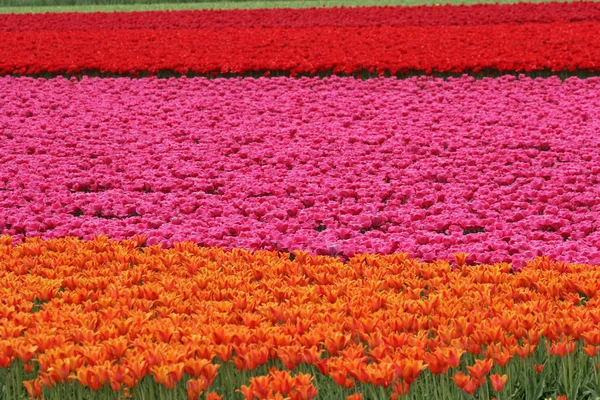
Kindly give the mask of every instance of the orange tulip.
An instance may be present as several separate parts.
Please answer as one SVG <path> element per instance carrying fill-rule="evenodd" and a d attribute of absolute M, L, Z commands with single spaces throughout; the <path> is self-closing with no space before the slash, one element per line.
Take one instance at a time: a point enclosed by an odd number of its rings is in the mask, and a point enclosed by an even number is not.
<path fill-rule="evenodd" d="M 287 371 L 279 371 L 274 369 L 269 372 L 269 376 L 271 381 L 271 389 L 277 393 L 286 394 L 290 393 L 294 388 L 296 381 Z"/>
<path fill-rule="evenodd" d="M 475 365 L 471 366 L 467 366 L 468 371 L 470 372 L 471 376 L 477 380 L 481 379 L 486 375 L 487 375 L 493 366 L 494 362 L 493 359 L 487 359 L 483 360 L 479 359 L 480 360 L 476 360 Z"/>
<path fill-rule="evenodd" d="M 137 381 L 141 380 L 148 372 L 148 363 L 142 359 L 139 358 L 135 359 L 129 359 L 126 365 L 129 371 L 129 374 Z"/>
<path fill-rule="evenodd" d="M 0 349 L 0 368 L 8 368 L 13 361 L 12 357 L 8 356 L 8 353 L 4 353 L 3 354 L 2 349 Z"/>
<path fill-rule="evenodd" d="M 498 373 L 489 376 L 494 391 L 499 392 L 503 389 L 507 380 L 508 376 L 504 375 L 500 376 Z"/>
<path fill-rule="evenodd" d="M 184 370 L 185 366 L 183 363 L 175 363 L 177 364 L 155 366 L 150 368 L 150 372 L 153 376 L 155 380 L 158 384 L 163 384 L 169 389 L 174 389 L 176 385 L 183 377 Z"/>
<path fill-rule="evenodd" d="M 348 395 L 346 398 L 346 400 L 363 400 L 363 395 L 360 393 L 353 393 L 355 394 Z"/>
<path fill-rule="evenodd" d="M 471 377 L 461 372 L 457 372 L 452 376 L 452 380 L 454 381 L 458 388 L 462 389 L 471 381 Z"/>
<path fill-rule="evenodd" d="M 29 396 L 33 399 L 42 398 L 42 392 L 43 388 L 41 380 L 39 378 L 37 379 L 30 380 L 26 381 L 22 381 Z"/>
<path fill-rule="evenodd" d="M 319 360 L 314 364 L 318 369 L 321 374 L 325 375 L 329 375 L 330 368 L 329 363 L 329 359 L 325 358 Z"/>
<path fill-rule="evenodd" d="M 469 380 L 466 384 L 462 389 L 468 394 L 471 395 L 477 390 L 479 386 L 475 380 L 473 379 L 474 380 Z"/>
<path fill-rule="evenodd" d="M 256 396 L 255 395 L 253 388 L 250 386 L 242 385 L 238 391 L 239 392 L 242 394 L 245 400 L 254 400 Z"/>
<path fill-rule="evenodd" d="M 389 362 L 384 362 L 378 365 L 369 365 L 368 372 L 369 370 L 370 381 L 374 384 L 388 388 L 390 387 L 395 378 L 395 374 L 394 367 L 393 363 Z"/>
<path fill-rule="evenodd" d="M 464 265 L 465 265 L 466 260 L 469 255 L 469 253 L 455 253 L 454 252 L 453 257 L 456 263 L 459 267 L 462 267 Z"/>
<path fill-rule="evenodd" d="M 597 347 L 593 345 L 588 344 L 584 346 L 583 345 L 582 350 L 590 357 L 595 357 L 597 353 Z"/>
<path fill-rule="evenodd" d="M 323 350 L 319 350 L 317 346 L 312 346 L 312 347 L 304 349 L 303 360 L 305 362 L 308 364 L 314 364 L 319 360 L 320 360 Z"/>
<path fill-rule="evenodd" d="M 507 365 L 509 361 L 513 358 L 512 354 L 506 351 L 504 351 L 500 353 L 496 353 L 493 358 L 496 363 L 501 367 L 503 367 Z"/>
<path fill-rule="evenodd" d="M 345 335 L 341 333 L 337 332 L 330 337 L 325 337 L 325 346 L 330 356 L 334 356 L 338 355 L 338 351 L 343 349 L 347 344 L 350 340 L 350 335 Z"/>
<path fill-rule="evenodd" d="M 588 344 L 593 345 L 600 345 L 600 329 L 595 327 L 590 330 L 590 331 L 582 333 L 581 337 L 582 336 Z"/>
<path fill-rule="evenodd" d="M 98 391 L 108 380 L 108 373 L 104 374 L 104 371 L 100 370 L 95 367 L 84 367 L 79 368 L 76 373 L 76 377 L 79 382 L 84 386 L 90 387 L 94 391 Z"/>
<path fill-rule="evenodd" d="M 125 366 L 121 364 L 117 364 L 112 367 L 108 372 L 109 376 L 109 383 L 112 389 L 118 392 L 123 384 L 130 388 L 133 388 L 137 382 L 129 372 L 131 371 Z"/>
<path fill-rule="evenodd" d="M 24 362 L 28 362 L 32 359 L 36 352 L 38 348 L 38 346 L 32 345 L 22 345 L 14 348 L 14 351 L 17 357 L 21 359 Z"/>
<path fill-rule="evenodd" d="M 514 349 L 520 358 L 526 358 L 530 356 L 535 351 L 536 347 L 536 345 L 526 344 L 522 346 L 518 346 Z"/>
<path fill-rule="evenodd" d="M 339 385 L 348 389 L 353 388 L 355 384 L 354 380 L 348 377 L 346 372 L 341 370 L 334 370 L 329 372 L 329 376 Z"/>
<path fill-rule="evenodd" d="M 316 388 L 312 383 L 313 379 L 312 375 L 299 373 L 295 377 L 295 390 L 297 395 L 296 397 L 302 400 L 309 400 L 317 396 L 318 392 Z"/>
<path fill-rule="evenodd" d="M 57 359 L 53 365 L 49 367 L 46 373 L 51 382 L 53 387 L 57 383 L 66 381 L 69 377 L 71 372 L 76 370 L 77 363 L 76 359 L 70 358 L 66 358 L 64 359 Z"/>
<path fill-rule="evenodd" d="M 482 348 L 481 344 L 472 342 L 470 343 L 469 343 L 467 348 L 468 352 L 476 356 L 480 354 L 482 350 Z"/>
<path fill-rule="evenodd" d="M 200 377 L 200 378 L 188 380 L 187 385 L 187 394 L 188 400 L 196 400 L 210 385 L 208 381 L 205 377 Z"/>
<path fill-rule="evenodd" d="M 576 343 L 572 341 L 563 340 L 559 342 L 551 344 L 546 343 L 547 348 L 549 355 L 556 355 L 561 357 L 574 352 L 575 351 Z"/>
<path fill-rule="evenodd" d="M 542 372 L 544 368 L 544 365 L 540 365 L 534 364 L 534 368 L 538 374 Z"/>
<path fill-rule="evenodd" d="M 431 353 L 426 353 L 424 356 L 424 360 L 427 364 L 428 367 L 432 374 L 436 375 L 443 374 L 447 372 L 449 368 L 448 364 L 446 364 L 444 359 L 437 354 Z"/>
<path fill-rule="evenodd" d="M 428 367 L 422 360 L 418 360 L 400 359 L 394 365 L 395 370 L 396 374 L 396 378 L 401 379 L 408 384 L 412 384 L 422 371 Z"/>
<path fill-rule="evenodd" d="M 123 357 L 129 346 L 129 340 L 125 337 L 121 336 L 121 337 L 114 339 L 108 340 L 105 342 L 112 356 L 117 359 Z"/>
<path fill-rule="evenodd" d="M 370 382 L 370 375 L 367 370 L 367 365 L 365 360 L 354 359 L 350 361 L 345 362 L 345 367 L 349 375 L 354 379 L 358 381 L 363 383 Z"/>
<path fill-rule="evenodd" d="M 197 359 L 189 359 L 184 362 L 184 371 L 191 376 L 195 378 L 199 377 L 203 375 L 211 382 L 216 377 L 217 371 L 220 365 L 214 365 L 211 361 L 204 359 Z"/>
<path fill-rule="evenodd" d="M 457 368 L 460 364 L 460 362 L 461 358 L 465 351 L 463 349 L 453 348 L 447 348 L 445 351 L 446 358 L 449 366 L 451 368 Z"/>
<path fill-rule="evenodd" d="M 202 373 L 204 377 L 208 380 L 210 386 L 212 384 L 217 375 L 220 365 L 210 363 L 205 365 L 203 370 Z"/>
<path fill-rule="evenodd" d="M 534 330 L 529 330 L 528 335 L 528 339 L 527 339 L 530 344 L 536 346 L 539 344 L 540 338 L 540 334 L 538 331 Z M 524 321 L 526 321 L 528 317 L 529 316 L 524 316 Z M 533 325 L 533 321 L 530 323 L 532 327 Z"/>
<path fill-rule="evenodd" d="M 268 396 L 271 392 L 270 386 L 271 382 L 270 376 L 257 376 L 259 377 L 254 377 L 250 379 L 250 387 L 252 390 L 253 395 L 260 398 L 264 398 Z"/>
<path fill-rule="evenodd" d="M 233 349 L 231 345 L 225 345 L 219 344 L 214 347 L 214 351 L 216 355 L 221 361 L 226 362 L 231 358 L 232 353 Z"/>
<path fill-rule="evenodd" d="M 301 364 L 304 358 L 304 353 L 302 348 L 298 346 L 287 346 L 283 347 L 278 347 L 277 352 L 279 358 L 283 363 L 285 367 L 289 370 L 294 370 L 297 366 Z"/>
<path fill-rule="evenodd" d="M 394 400 L 399 399 L 397 398 L 406 394 L 410 391 L 410 384 L 407 383 L 403 381 L 396 381 L 394 384 L 394 391 L 392 392 L 391 399 Z"/>

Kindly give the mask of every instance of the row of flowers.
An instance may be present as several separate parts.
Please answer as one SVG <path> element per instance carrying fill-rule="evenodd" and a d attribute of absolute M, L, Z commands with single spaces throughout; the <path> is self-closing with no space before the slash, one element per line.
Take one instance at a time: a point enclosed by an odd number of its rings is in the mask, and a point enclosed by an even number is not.
<path fill-rule="evenodd" d="M 513 25 L 406 27 L 363 27 L 263 28 L 185 29 L 91 30 L 0 32 L 0 69 L 0 74 L 76 74 L 91 71 L 116 74 L 156 74 L 163 71 L 179 74 L 238 74 L 278 72 L 292 75 L 321 73 L 348 74 L 364 72 L 400 74 L 410 72 L 478 72 L 482 70 L 507 71 L 600 71 L 600 21 L 583 21 L 579 22 L 528 23 Z"/>
<path fill-rule="evenodd" d="M 17 245 L 10 236 L 0 236 L 0 375 L 0 390 L 12 397 L 80 398 L 97 391 L 103 399 L 130 396 L 137 398 L 198 398 L 275 398 L 310 399 L 320 394 L 324 398 L 394 398 L 407 394 L 416 398 L 456 399 L 468 394 L 481 398 L 540 398 L 559 395 L 572 399 L 594 398 L 600 390 L 599 355 L 600 338 L 599 269 L 595 266 L 559 263 L 540 257 L 515 274 L 507 264 L 465 267 L 465 254 L 454 254 L 456 268 L 444 261 L 423 264 L 404 255 L 357 255 L 344 264 L 339 259 L 300 252 L 288 253 L 203 248 L 191 243 L 179 243 L 173 248 L 143 247 L 144 237 L 117 242 L 101 236 L 87 242 L 71 238 L 49 240 L 31 239 Z"/>
<path fill-rule="evenodd" d="M 469 77 L 446 80 L 425 78 L 356 80 L 351 78 L 194 79 L 37 79 L 8 77 L 0 79 L 0 97 L 4 105 L 0 117 L 0 232 L 14 235 L 18 241 L 30 236 L 91 238 L 100 233 L 119 239 L 145 234 L 149 245 L 191 240 L 201 245 L 290 251 L 296 249 L 350 258 L 355 253 L 389 253 L 401 251 L 423 260 L 452 259 L 452 253 L 470 252 L 467 263 L 513 262 L 517 266 L 543 253 L 560 261 L 600 263 L 600 160 L 599 149 L 600 80 L 510 78 L 475 80 Z"/>
<path fill-rule="evenodd" d="M 150 12 L 84 13 L 70 13 L 22 14 L 0 15 L 0 31 L 49 31 L 139 29 L 195 29 L 252 28 L 290 28 L 410 26 L 473 25 L 600 21 L 600 5 L 595 2 L 555 2 L 538 4 L 522 3 L 508 5 L 482 4 L 466 6 L 458 6 L 376 7 L 292 9 L 229 10 Z"/>

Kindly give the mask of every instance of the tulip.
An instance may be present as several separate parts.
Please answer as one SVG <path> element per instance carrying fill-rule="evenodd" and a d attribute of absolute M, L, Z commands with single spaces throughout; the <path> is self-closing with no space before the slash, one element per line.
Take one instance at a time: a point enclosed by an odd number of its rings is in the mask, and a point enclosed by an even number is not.
<path fill-rule="evenodd" d="M 589 357 L 595 357 L 597 353 L 598 350 L 596 346 L 592 345 L 585 345 L 587 346 L 583 346 L 582 349 Z"/>
<path fill-rule="evenodd" d="M 41 380 L 39 378 L 37 379 L 30 380 L 26 381 L 22 381 L 29 396 L 33 399 L 35 399 L 42 398 L 43 388 Z"/>
<path fill-rule="evenodd" d="M 363 395 L 360 393 L 355 393 L 348 395 L 346 398 L 346 400 L 363 400 Z"/>
<path fill-rule="evenodd" d="M 552 355 L 556 355 L 560 357 L 573 353 L 575 350 L 576 343 L 572 341 L 563 341 L 552 344 L 547 344 L 548 353 Z"/>
<path fill-rule="evenodd" d="M 196 400 L 210 385 L 207 379 L 201 376 L 200 378 L 188 380 L 187 385 L 187 396 L 189 400 Z"/>
<path fill-rule="evenodd" d="M 410 389 L 410 385 L 406 382 L 402 381 L 396 381 L 394 384 L 394 390 L 391 397 L 394 400 L 398 399 L 399 396 L 402 396 L 408 393 Z"/>
<path fill-rule="evenodd" d="M 455 383 L 460 389 L 464 389 L 469 382 L 471 381 L 471 377 L 461 372 L 456 372 L 452 377 L 452 379 Z"/>
<path fill-rule="evenodd" d="M 423 370 L 427 368 L 427 366 L 423 361 L 419 360 L 400 360 L 400 363 L 395 364 L 396 378 L 404 380 L 407 384 L 411 385 L 421 372 Z"/>
<path fill-rule="evenodd" d="M 355 384 L 354 380 L 348 377 L 346 372 L 341 370 L 336 370 L 328 372 L 330 377 L 334 380 L 337 385 L 344 387 L 348 389 L 352 388 L 356 385 Z"/>
<path fill-rule="evenodd" d="M 155 366 L 150 368 L 150 372 L 153 376 L 155 380 L 158 384 L 163 384 L 169 389 L 174 389 L 175 385 L 183 378 L 183 373 L 185 367 L 183 363 L 179 363 L 172 365 L 167 365 Z"/>
<path fill-rule="evenodd" d="M 544 367 L 544 365 L 540 365 L 534 364 L 534 368 L 537 373 L 539 374 L 543 371 Z"/>
<path fill-rule="evenodd" d="M 502 391 L 507 380 L 508 376 L 506 375 L 505 375 L 494 374 L 489 377 L 491 383 L 494 390 L 494 391 L 498 392 Z"/>
<path fill-rule="evenodd" d="M 251 386 L 242 385 L 240 388 L 239 392 L 242 393 L 243 396 L 245 400 L 254 400 L 256 396 Z"/>

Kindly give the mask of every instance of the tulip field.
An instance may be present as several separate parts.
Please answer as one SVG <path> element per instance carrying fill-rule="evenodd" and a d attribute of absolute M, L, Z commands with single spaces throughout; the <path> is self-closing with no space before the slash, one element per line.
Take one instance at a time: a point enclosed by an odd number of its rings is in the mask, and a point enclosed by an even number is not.
<path fill-rule="evenodd" d="M 380 6 L 113 12 L 83 12 L 73 5 L 69 12 L 17 13 L 0 11 L 0 400 L 51 399 L 203 399 L 598 400 L 600 395 L 600 2 L 550 2 L 538 3 L 411 6 Z"/>
<path fill-rule="evenodd" d="M 494 5 L 462 7 L 449 6 L 428 8 L 404 9 L 370 8 L 288 10 L 204 11 L 142 12 L 109 16 L 90 14 L 20 14 L 4 17 L 0 25 L 0 53 L 12 55 L 0 60 L 0 74 L 21 74 L 32 75 L 94 73 L 138 76 L 161 73 L 218 75 L 223 74 L 266 74 L 281 73 L 290 75 L 326 73 L 345 74 L 455 73 L 489 70 L 506 72 L 561 71 L 600 71 L 600 3 L 554 4 L 503 6 Z"/>

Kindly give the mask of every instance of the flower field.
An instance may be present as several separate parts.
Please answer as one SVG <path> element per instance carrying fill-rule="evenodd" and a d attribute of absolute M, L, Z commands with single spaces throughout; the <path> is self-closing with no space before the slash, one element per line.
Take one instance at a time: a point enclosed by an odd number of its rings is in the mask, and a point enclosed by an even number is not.
<path fill-rule="evenodd" d="M 0 60 L 0 74 L 51 74 L 91 72 L 134 75 L 164 72 L 207 74 L 285 73 L 290 75 L 329 72 L 350 74 L 359 73 L 458 72 L 487 70 L 504 71 L 598 71 L 600 67 L 600 7 L 594 3 L 551 5 L 543 12 L 545 5 L 496 6 L 475 6 L 475 12 L 465 7 L 423 7 L 413 9 L 397 8 L 390 12 L 386 9 L 369 8 L 341 9 L 334 12 L 319 10 L 272 11 L 202 12 L 145 13 L 118 15 L 106 19 L 102 16 L 84 14 L 59 17 L 48 14 L 33 17 L 20 15 L 7 18 L 0 26 L 0 54 L 10 55 Z"/>
<path fill-rule="evenodd" d="M 268 73 L 272 71 L 294 74 L 313 74 L 330 71 L 348 74 L 370 72 L 398 74 L 414 71 L 436 72 L 476 72 L 488 69 L 500 71 L 544 71 L 581 70 L 598 71 L 600 67 L 600 22 L 576 22 L 566 23 L 466 26 L 354 28 L 245 28 L 230 29 L 65 31 L 59 33 L 48 31 L 0 32 L 0 53 L 11 55 L 0 63 L 0 74 L 71 74 L 92 71 L 103 73 L 135 75 L 171 71 L 176 73 L 217 74 L 244 74 L 252 72 Z"/>
<path fill-rule="evenodd" d="M 567 392 L 570 399 L 581 390 L 595 394 L 600 392 L 600 374 L 597 370 L 600 314 L 597 298 L 599 273 L 596 267 L 554 262 L 539 258 L 514 275 L 509 264 L 466 266 L 460 254 L 455 257 L 459 266 L 454 268 L 446 261 L 423 263 L 398 254 L 388 256 L 358 255 L 345 264 L 336 258 L 295 252 L 291 258 L 276 252 L 202 248 L 188 241 L 165 251 L 160 246 L 140 247 L 144 238 L 115 242 L 101 236 L 87 243 L 76 239 L 33 240 L 12 247 L 10 238 L 0 239 L 0 277 L 6 282 L 0 314 L 3 318 L 0 365 L 7 381 L 25 379 L 24 387 L 8 386 L 9 395 L 25 391 L 37 397 L 46 391 L 48 398 L 78 397 L 95 390 L 105 399 L 126 395 L 142 398 L 170 398 L 185 392 L 192 399 L 211 386 L 213 394 L 234 398 L 236 387 L 244 398 L 313 398 L 317 393 L 316 382 L 324 398 L 366 395 L 377 398 L 409 396 L 416 398 L 462 398 L 463 393 L 480 393 L 480 397 L 511 392 L 523 398 L 538 398 L 549 391 Z"/>
<path fill-rule="evenodd" d="M 176 11 L 91 13 L 0 14 L 0 399 L 350 399 L 454 399 L 595 400 L 600 397 L 600 28 L 600 2 L 497 5 Z"/>
<path fill-rule="evenodd" d="M 453 253 L 470 252 L 468 263 L 522 262 L 544 254 L 561 261 L 600 263 L 600 234 L 595 225 L 600 211 L 600 162 L 598 128 L 600 79 L 539 80 L 506 78 L 477 80 L 467 77 L 447 80 L 415 78 L 405 80 L 337 78 L 187 79 L 85 79 L 79 82 L 60 78 L 46 80 L 0 77 L 0 91 L 7 105 L 0 120 L 5 128 L 0 185 L 0 228 L 20 241 L 29 235 L 50 238 L 72 236 L 90 239 L 100 233 L 122 240 L 140 234 L 147 236 L 149 245 L 190 240 L 207 246 L 288 251 L 298 249 L 322 255 L 387 254 L 402 250 L 423 260 L 451 259 Z"/>
<path fill-rule="evenodd" d="M 5 14 L 0 21 L 0 32 L 47 31 L 85 31 L 121 29 L 126 30 L 176 30 L 242 28 L 302 28 L 353 27 L 357 28 L 391 26 L 395 27 L 410 26 L 419 27 L 446 26 L 469 26 L 536 23 L 600 22 L 600 4 L 591 2 L 578 2 L 576 3 L 549 3 L 545 4 L 519 3 L 509 7 L 494 5 L 451 6 L 429 7 L 425 6 L 407 7 L 316 8 L 306 9 L 217 10 L 119 13 L 56 13 L 34 14 Z"/>

